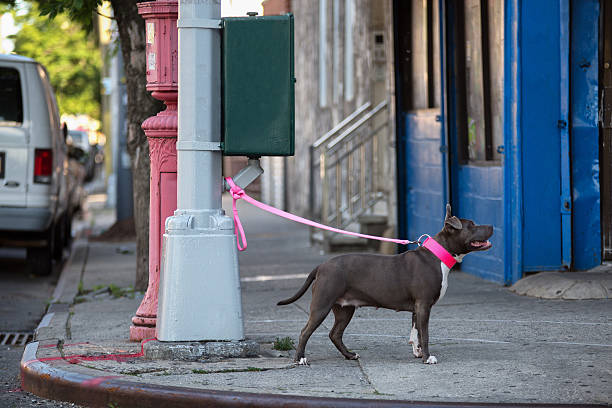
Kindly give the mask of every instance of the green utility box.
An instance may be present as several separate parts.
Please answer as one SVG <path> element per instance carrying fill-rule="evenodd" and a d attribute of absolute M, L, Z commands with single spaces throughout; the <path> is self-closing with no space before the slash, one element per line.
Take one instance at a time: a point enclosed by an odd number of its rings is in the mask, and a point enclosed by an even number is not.
<path fill-rule="evenodd" d="M 293 14 L 279 16 L 243 17 L 223 18 L 222 84 L 224 130 L 223 139 L 223 154 L 228 155 L 238 155 L 254 157 L 263 156 L 294 156 L 295 123 L 294 116 L 294 29 Z"/>

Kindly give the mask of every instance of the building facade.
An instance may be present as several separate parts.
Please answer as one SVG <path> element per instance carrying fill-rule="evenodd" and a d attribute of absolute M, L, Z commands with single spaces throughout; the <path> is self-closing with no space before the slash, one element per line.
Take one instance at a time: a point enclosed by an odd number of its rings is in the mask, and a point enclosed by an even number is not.
<path fill-rule="evenodd" d="M 610 17 L 610 2 L 595 0 L 576 1 L 552 0 L 538 2 L 469 0 L 464 1 L 418 1 L 394 2 L 397 94 L 398 198 L 400 235 L 412 236 L 438 228 L 445 202 L 450 202 L 459 216 L 494 225 L 493 249 L 467 257 L 461 269 L 493 281 L 511 284 L 528 272 L 548 270 L 586 270 L 611 259 L 611 202 L 610 103 L 605 91 L 610 85 Z"/>
<path fill-rule="evenodd" d="M 530 272 L 549 270 L 587 270 L 612 259 L 612 130 L 610 90 L 612 86 L 612 5 L 610 0 L 544 0 L 540 1 L 498 0 L 321 0 L 309 2 L 289 2 L 287 8 L 295 14 L 296 86 L 296 156 L 286 161 L 287 208 L 298 213 L 308 213 L 334 224 L 364 230 L 364 215 L 383 215 L 401 238 L 414 239 L 424 233 L 435 234 L 441 227 L 446 203 L 451 203 L 455 215 L 494 226 L 493 249 L 467 257 L 460 268 L 465 271 L 501 284 L 511 284 Z M 363 186 L 375 185 L 374 196 L 354 195 Z M 368 136 L 383 125 L 385 136 L 368 143 Z M 355 213 L 363 218 L 345 218 L 344 213 Z M 317 145 L 331 131 L 332 137 Z"/>

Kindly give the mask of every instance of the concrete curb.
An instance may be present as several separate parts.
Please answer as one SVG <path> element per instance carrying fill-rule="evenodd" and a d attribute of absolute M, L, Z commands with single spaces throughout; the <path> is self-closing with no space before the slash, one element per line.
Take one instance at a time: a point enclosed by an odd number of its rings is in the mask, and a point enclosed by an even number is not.
<path fill-rule="evenodd" d="M 145 342 L 143 346 L 144 357 L 153 360 L 197 361 L 207 357 L 236 358 L 240 358 L 255 357 L 260 354 L 260 347 L 258 343 L 251 340 L 219 342 L 220 341 L 198 342 L 162 342 L 155 340 Z"/>
<path fill-rule="evenodd" d="M 75 239 L 73 245 L 73 249 L 61 272 L 49 306 L 46 313 L 37 327 L 34 332 L 34 339 L 38 341 L 40 340 L 57 338 L 63 340 L 66 336 L 66 324 L 70 315 L 70 306 L 78 292 L 84 266 L 87 259 L 88 249 L 88 244 L 86 240 L 81 238 L 79 234 Z M 59 324 L 52 324 L 53 320 L 64 322 Z"/>
<path fill-rule="evenodd" d="M 486 407 L 536 407 L 574 408 L 579 405 L 549 404 L 502 404 L 480 403 L 428 402 L 364 399 L 331 398 L 219 391 L 181 387 L 161 386 L 124 380 L 122 376 L 94 376 L 84 371 L 70 371 L 49 365 L 36 358 L 39 342 L 34 342 L 27 345 L 22 358 L 21 365 L 22 389 L 45 398 L 71 402 L 92 407 L 122 406 L 152 408 L 230 407 L 267 407 L 271 408 L 292 407 L 334 407 L 338 408 L 395 407 L 429 408 L 434 407 L 463 407 L 467 408 Z M 594 407 L 605 405 L 588 405 Z"/>
<path fill-rule="evenodd" d="M 509 290 L 519 295 L 535 297 L 545 299 L 583 300 L 594 299 L 609 299 L 612 292 L 612 273 L 603 271 L 595 271 L 593 272 L 542 272 L 528 276 L 520 280 L 510 287 Z"/>

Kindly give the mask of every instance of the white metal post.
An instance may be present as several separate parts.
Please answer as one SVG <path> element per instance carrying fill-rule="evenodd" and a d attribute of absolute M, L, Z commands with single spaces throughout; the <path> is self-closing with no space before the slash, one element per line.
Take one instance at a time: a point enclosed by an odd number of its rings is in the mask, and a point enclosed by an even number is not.
<path fill-rule="evenodd" d="M 179 50 L 178 143 L 177 210 L 166 221 L 159 295 L 157 338 L 161 341 L 239 340 L 244 338 L 236 244 L 232 219 L 226 216 L 222 210 L 221 199 L 223 184 L 220 145 L 221 126 L 220 17 L 220 2 L 216 0 L 180 0 L 178 26 Z"/>

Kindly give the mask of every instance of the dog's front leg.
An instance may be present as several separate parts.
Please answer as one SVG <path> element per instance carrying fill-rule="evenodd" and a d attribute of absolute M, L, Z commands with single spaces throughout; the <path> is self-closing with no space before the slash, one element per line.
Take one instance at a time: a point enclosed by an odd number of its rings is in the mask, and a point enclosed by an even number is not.
<path fill-rule="evenodd" d="M 416 314 L 414 311 L 412 314 L 412 327 L 410 332 L 409 343 L 412 347 L 414 357 L 418 358 L 422 358 L 422 353 L 419 341 L 418 335 L 417 320 Z"/>
<path fill-rule="evenodd" d="M 430 313 L 430 306 L 426 305 L 418 304 L 416 306 L 417 323 L 418 331 L 418 338 L 421 349 L 423 362 L 426 364 L 436 364 L 437 360 L 435 356 L 429 354 L 428 343 L 428 324 Z"/>

